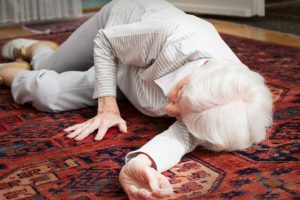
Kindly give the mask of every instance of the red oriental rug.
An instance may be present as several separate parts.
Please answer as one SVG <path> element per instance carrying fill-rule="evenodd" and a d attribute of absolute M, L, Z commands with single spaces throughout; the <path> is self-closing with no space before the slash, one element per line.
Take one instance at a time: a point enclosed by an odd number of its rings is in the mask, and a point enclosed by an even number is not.
<path fill-rule="evenodd" d="M 8 88 L 0 87 L 0 200 L 7 200 L 25 199 L 30 200 L 66 199 L 70 200 L 109 199 L 127 199 L 118 181 L 118 175 L 121 168 L 124 164 L 124 157 L 128 152 L 137 148 L 144 144 L 157 134 L 165 130 L 174 120 L 172 119 L 146 117 L 140 113 L 127 101 L 120 102 L 120 108 L 122 115 L 128 123 L 129 130 L 127 134 L 119 133 L 118 129 L 110 129 L 104 140 L 100 142 L 94 142 L 93 135 L 81 142 L 76 142 L 65 137 L 62 130 L 70 125 L 84 121 L 94 116 L 97 108 L 90 108 L 57 114 L 53 114 L 38 112 L 29 105 L 21 106 L 14 103 Z M 269 133 L 269 139 L 260 144 L 246 150 L 229 153 L 216 153 L 199 148 L 184 157 L 181 163 L 164 173 L 171 181 L 175 189 L 175 194 L 170 199 L 300 199 L 300 96 L 300 49 L 226 35 L 221 35 L 244 63 L 253 69 L 262 73 L 273 93 L 274 101 L 274 124 Z M 64 41 L 71 32 L 57 32 L 49 35 L 37 35 L 33 38 L 53 40 L 60 43 Z M 6 41 L 0 39 L 0 46 Z M 0 58 L 0 62 L 6 61 Z"/>

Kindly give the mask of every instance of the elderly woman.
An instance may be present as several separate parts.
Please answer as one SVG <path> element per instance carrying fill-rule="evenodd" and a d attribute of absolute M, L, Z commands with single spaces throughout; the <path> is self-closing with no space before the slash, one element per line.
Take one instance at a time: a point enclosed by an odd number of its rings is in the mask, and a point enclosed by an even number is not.
<path fill-rule="evenodd" d="M 54 42 L 23 39 L 12 40 L 3 46 L 2 53 L 5 58 L 31 60 L 31 66 L 23 61 L 1 64 L 0 69 L 0 76 L 5 85 L 11 86 L 14 100 L 19 104 L 30 103 L 40 111 L 59 112 L 91 106 L 98 105 L 98 114 L 92 119 L 65 129 L 69 137 L 80 141 L 98 129 L 95 140 L 101 140 L 110 127 L 118 126 L 121 132 L 127 132 L 126 123 L 120 115 L 116 99 L 123 93 L 138 110 L 149 116 L 167 116 L 176 117 L 177 121 L 167 130 L 155 137 L 142 147 L 126 156 L 126 164 L 120 172 L 120 181 L 125 191 L 131 199 L 152 199 L 166 197 L 172 193 L 172 188 L 167 178 L 160 174 L 178 163 L 181 157 L 199 145 L 215 151 L 230 151 L 244 149 L 266 138 L 266 128 L 271 124 L 272 103 L 271 94 L 260 75 L 250 70 L 241 62 L 224 42 L 211 24 L 204 20 L 184 13 L 163 0 L 115 0 L 108 4 L 97 14 L 82 25 L 59 47 Z M 31 67 L 34 71 L 27 71 Z"/>

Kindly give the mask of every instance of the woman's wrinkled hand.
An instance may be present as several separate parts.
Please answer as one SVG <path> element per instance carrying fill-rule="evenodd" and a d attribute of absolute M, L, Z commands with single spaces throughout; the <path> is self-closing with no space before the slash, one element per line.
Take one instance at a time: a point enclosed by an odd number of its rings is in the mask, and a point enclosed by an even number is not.
<path fill-rule="evenodd" d="M 172 186 L 166 177 L 159 173 L 155 169 L 148 165 L 144 163 L 144 161 L 138 158 L 134 158 L 128 162 L 122 169 L 120 173 L 119 178 L 121 184 L 124 190 L 127 194 L 130 200 L 156 200 L 169 197 L 173 192 Z"/>
<path fill-rule="evenodd" d="M 82 140 L 87 137 L 91 134 L 96 130 L 98 129 L 97 136 L 96 134 L 95 140 L 98 141 L 102 140 L 105 134 L 109 128 L 117 126 L 121 132 L 126 133 L 127 131 L 127 127 L 126 123 L 121 117 L 118 113 L 116 113 L 108 111 L 104 111 L 99 113 L 96 116 L 91 119 L 90 119 L 83 123 L 74 125 L 63 130 L 68 133 L 70 133 L 66 136 L 69 138 L 73 138 L 78 141 Z"/>
<path fill-rule="evenodd" d="M 96 130 L 98 129 L 97 136 L 96 134 L 95 140 L 98 141 L 102 140 L 104 136 L 108 129 L 112 127 L 117 126 L 121 132 L 127 132 L 127 127 L 126 123 L 122 118 L 120 114 L 118 106 L 116 100 L 116 98 L 112 96 L 108 96 L 106 97 L 102 97 L 98 98 L 98 114 L 94 117 L 83 123 L 72 126 L 63 130 L 68 133 L 70 133 L 66 136 L 69 138 L 73 138 L 78 141 L 82 140 L 91 134 Z"/>

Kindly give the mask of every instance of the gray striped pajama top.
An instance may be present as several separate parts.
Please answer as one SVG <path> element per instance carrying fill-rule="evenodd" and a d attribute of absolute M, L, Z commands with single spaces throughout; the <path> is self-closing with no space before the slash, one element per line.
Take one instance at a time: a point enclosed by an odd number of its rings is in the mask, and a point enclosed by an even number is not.
<path fill-rule="evenodd" d="M 117 86 L 137 109 L 143 113 L 150 116 L 163 116 L 166 114 L 165 109 L 168 102 L 166 97 L 159 86 L 153 81 L 173 72 L 185 64 L 198 59 L 207 58 L 223 58 L 231 60 L 235 62 L 240 62 L 236 56 L 221 38 L 216 30 L 209 22 L 194 16 L 186 14 L 164 0 L 114 0 L 102 9 L 107 9 L 108 16 L 104 28 L 99 30 L 95 39 L 94 54 L 94 64 L 96 80 L 94 94 L 94 98 L 106 96 L 116 96 Z M 137 151 L 127 154 L 127 160 L 134 156 L 139 152 L 143 152 L 147 154 L 155 161 L 158 171 L 161 172 L 166 170 L 178 163 L 183 155 L 191 151 L 199 144 L 181 122 L 175 122 L 169 129 L 158 135 Z"/>

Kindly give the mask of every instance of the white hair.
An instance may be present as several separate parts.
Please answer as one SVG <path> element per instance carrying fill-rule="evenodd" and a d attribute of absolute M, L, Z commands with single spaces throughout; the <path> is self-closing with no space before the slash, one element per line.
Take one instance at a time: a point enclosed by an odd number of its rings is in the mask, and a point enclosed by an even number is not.
<path fill-rule="evenodd" d="M 190 76 L 189 82 L 184 87 L 182 93 L 182 102 L 183 107 L 182 120 L 197 140 L 199 144 L 208 149 L 216 151 L 226 151 L 241 150 L 250 147 L 252 144 L 260 142 L 266 138 L 266 128 L 272 125 L 272 96 L 270 91 L 265 84 L 262 76 L 254 71 L 249 70 L 246 66 L 241 63 L 235 63 L 217 59 L 211 59 Z"/>

